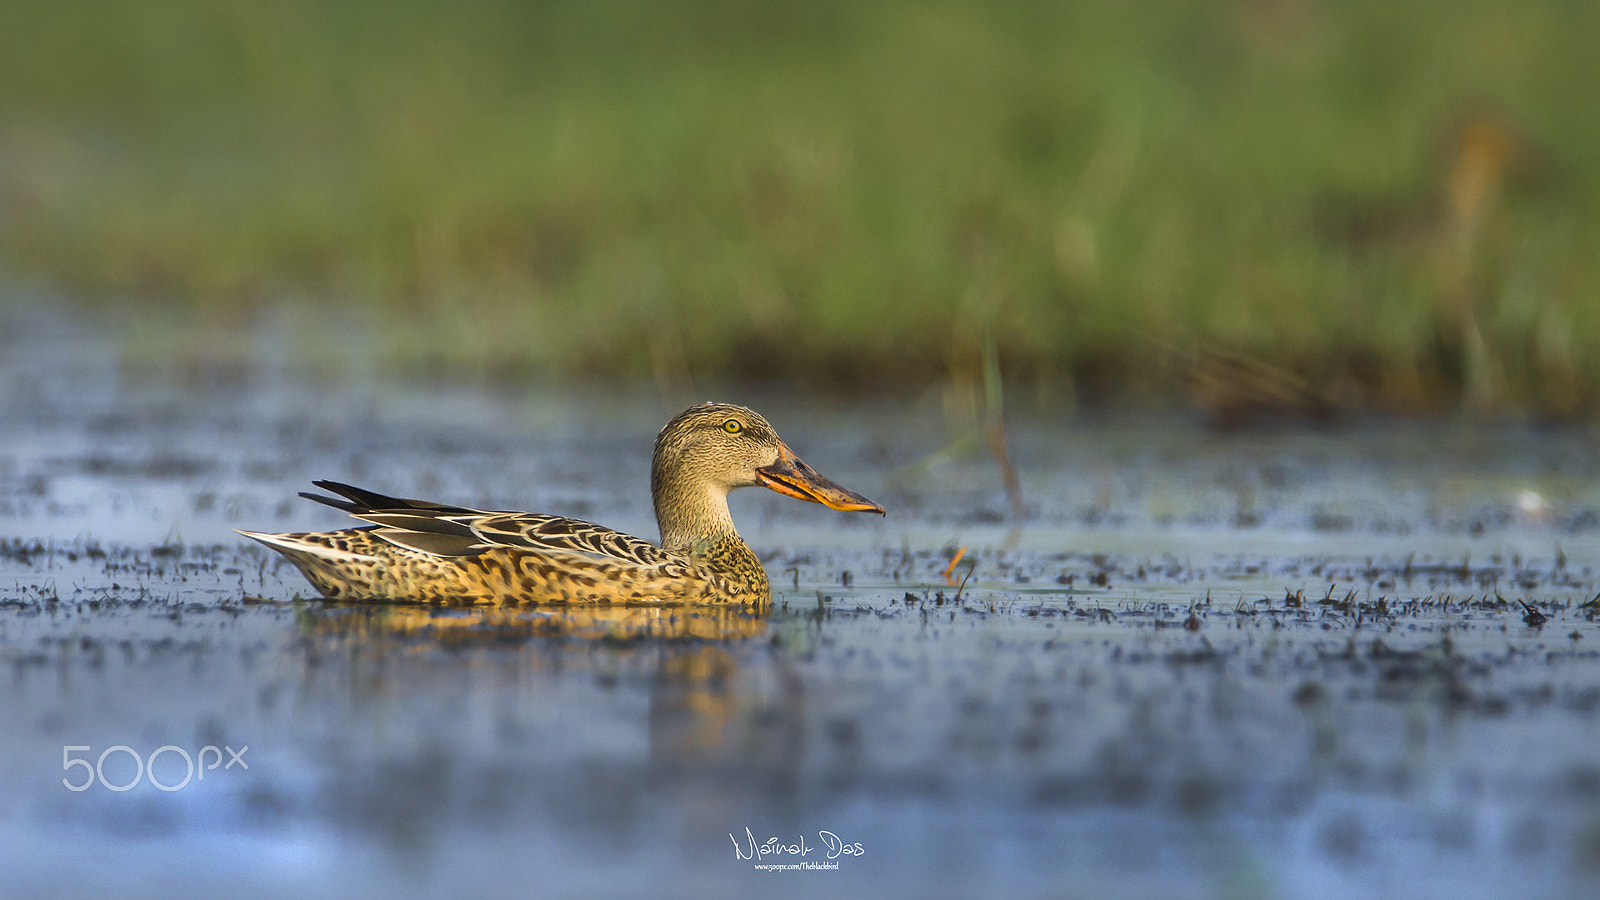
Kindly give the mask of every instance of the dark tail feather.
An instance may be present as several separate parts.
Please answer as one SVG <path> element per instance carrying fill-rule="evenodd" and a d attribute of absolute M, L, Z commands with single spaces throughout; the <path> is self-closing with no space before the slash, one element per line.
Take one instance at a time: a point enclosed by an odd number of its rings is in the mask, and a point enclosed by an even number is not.
<path fill-rule="evenodd" d="M 397 498 L 331 480 L 318 480 L 313 482 L 315 486 L 340 495 L 345 499 L 339 499 L 309 492 L 300 492 L 299 496 L 357 515 L 374 511 L 415 509 L 436 512 L 466 514 L 474 511 L 461 507 L 442 505 L 416 500 Z"/>
<path fill-rule="evenodd" d="M 402 509 L 412 505 L 408 501 L 384 495 L 332 480 L 319 480 L 312 482 L 315 486 L 340 495 L 352 502 L 347 505 L 341 505 L 339 501 L 334 501 L 330 498 L 319 498 L 314 495 L 310 498 L 351 511 L 364 511 L 388 509 Z"/>
<path fill-rule="evenodd" d="M 330 497 L 316 493 L 301 491 L 298 496 L 353 514 L 363 511 L 357 505 L 347 500 Z"/>

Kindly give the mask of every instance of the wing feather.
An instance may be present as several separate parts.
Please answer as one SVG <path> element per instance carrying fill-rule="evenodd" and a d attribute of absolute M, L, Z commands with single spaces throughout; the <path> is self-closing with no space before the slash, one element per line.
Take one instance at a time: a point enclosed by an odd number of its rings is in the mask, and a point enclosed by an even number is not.
<path fill-rule="evenodd" d="M 478 516 L 435 515 L 414 511 L 395 512 L 384 511 L 353 514 L 356 518 L 392 529 L 454 535 L 474 539 L 476 534 L 470 523 Z"/>
<path fill-rule="evenodd" d="M 472 528 L 484 541 L 505 546 L 543 551 L 564 551 L 590 554 L 632 564 L 657 565 L 671 561 L 672 557 L 653 544 L 615 530 L 580 520 L 544 515 L 523 513 L 486 516 L 473 520 Z"/>
<path fill-rule="evenodd" d="M 489 548 L 470 537 L 447 533 L 412 530 L 400 528 L 377 528 L 372 530 L 371 534 L 397 546 L 436 556 L 447 557 L 473 556 Z"/>
<path fill-rule="evenodd" d="M 660 566 L 674 563 L 674 558 L 649 542 L 585 521 L 543 514 L 488 511 L 392 497 L 338 482 L 323 480 L 314 482 L 315 486 L 339 495 L 339 499 L 306 492 L 302 496 L 342 510 L 359 519 L 377 526 L 371 534 L 397 546 L 436 556 L 453 557 L 474 556 L 495 548 L 580 559 L 597 564 L 611 562 L 639 566 Z"/>

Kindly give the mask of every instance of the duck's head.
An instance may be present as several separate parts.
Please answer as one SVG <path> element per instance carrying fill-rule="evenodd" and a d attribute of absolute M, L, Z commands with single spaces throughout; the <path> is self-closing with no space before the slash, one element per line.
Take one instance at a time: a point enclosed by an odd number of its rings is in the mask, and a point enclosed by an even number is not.
<path fill-rule="evenodd" d="M 652 487 L 659 517 L 665 526 L 663 503 L 698 500 L 694 495 L 707 490 L 722 499 L 731 489 L 760 485 L 790 497 L 816 502 L 836 510 L 886 513 L 882 506 L 825 478 L 797 457 L 762 416 L 741 406 L 719 403 L 699 403 L 669 421 L 657 437 L 652 469 Z"/>

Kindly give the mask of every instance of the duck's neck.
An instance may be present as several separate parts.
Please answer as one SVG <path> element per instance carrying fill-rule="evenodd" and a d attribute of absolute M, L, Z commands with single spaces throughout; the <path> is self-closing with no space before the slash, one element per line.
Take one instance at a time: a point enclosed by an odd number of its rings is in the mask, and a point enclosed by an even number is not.
<path fill-rule="evenodd" d="M 730 539 L 743 544 L 736 531 L 727 502 L 727 490 L 703 481 L 696 483 L 680 476 L 657 472 L 652 477 L 652 493 L 661 536 L 661 546 L 665 551 L 702 556 Z"/>

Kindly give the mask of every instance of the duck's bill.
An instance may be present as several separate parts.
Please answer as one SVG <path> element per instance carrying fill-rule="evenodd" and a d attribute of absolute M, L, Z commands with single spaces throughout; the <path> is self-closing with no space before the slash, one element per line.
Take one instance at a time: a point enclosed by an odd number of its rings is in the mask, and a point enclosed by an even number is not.
<path fill-rule="evenodd" d="M 761 485 L 786 496 L 818 503 L 836 510 L 872 512 L 885 516 L 886 512 L 882 506 L 829 480 L 801 460 L 785 445 L 780 443 L 778 460 L 773 464 L 756 470 L 758 481 Z"/>

